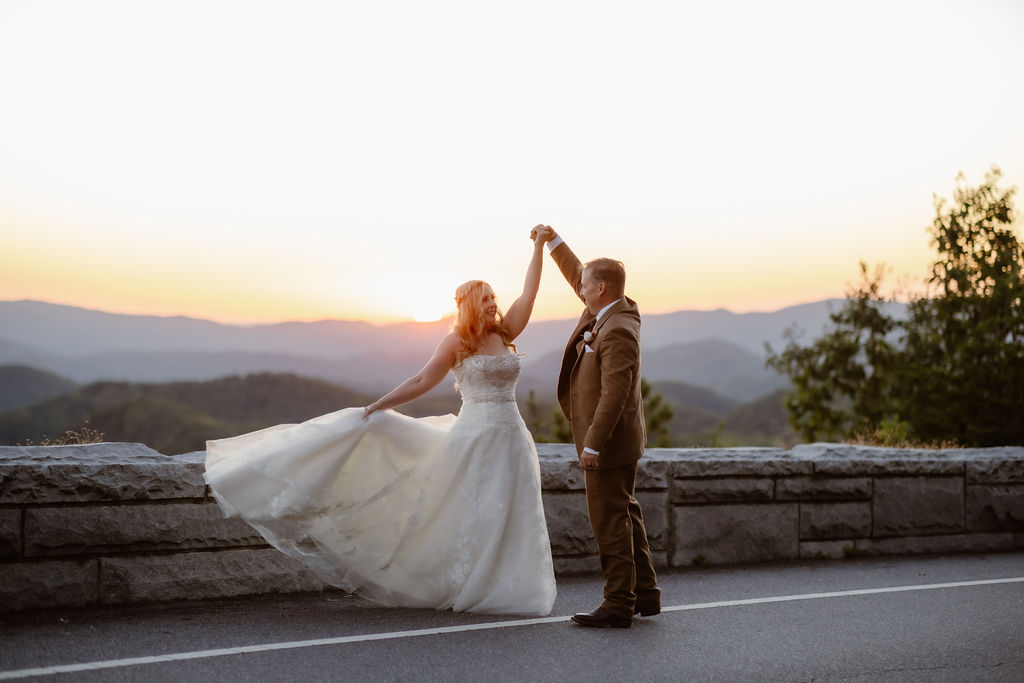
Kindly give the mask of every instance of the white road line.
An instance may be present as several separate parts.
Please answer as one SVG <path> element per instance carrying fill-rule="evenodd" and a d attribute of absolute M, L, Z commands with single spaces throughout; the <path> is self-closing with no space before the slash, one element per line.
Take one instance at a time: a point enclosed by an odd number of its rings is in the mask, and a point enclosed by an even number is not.
<path fill-rule="evenodd" d="M 1017 583 L 1024 582 L 1024 577 L 1014 577 L 1010 578 L 982 580 L 877 588 L 818 593 L 769 597 L 674 606 L 661 608 L 663 612 L 672 611 L 682 611 L 723 607 L 818 599 L 890 593 L 930 590 L 998 584 Z"/>
<path fill-rule="evenodd" d="M 7 671 L 0 671 L 0 680 L 4 680 L 162 663 L 253 653 L 372 641 L 535 625 L 568 621 L 569 616 L 559 616 L 412 630 L 274 643 L 177 653 Z M 663 607 L 662 612 L 695 610 L 782 602 L 953 588 L 1024 582 L 1024 577 L 1007 578 L 850 590 L 734 600 Z"/>

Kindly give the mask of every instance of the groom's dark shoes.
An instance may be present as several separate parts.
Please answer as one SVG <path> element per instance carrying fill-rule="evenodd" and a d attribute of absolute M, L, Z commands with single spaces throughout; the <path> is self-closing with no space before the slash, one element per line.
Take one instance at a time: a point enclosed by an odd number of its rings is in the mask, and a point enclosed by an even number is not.
<path fill-rule="evenodd" d="M 631 625 L 632 618 L 619 616 L 613 614 L 599 607 L 592 612 L 577 613 L 572 616 L 571 620 L 576 623 L 583 626 L 601 628 L 629 628 Z"/>
<path fill-rule="evenodd" d="M 635 607 L 634 614 L 646 617 L 660 614 L 660 604 L 656 603 L 648 605 L 643 605 L 638 602 Z"/>
<path fill-rule="evenodd" d="M 652 616 L 660 614 L 661 596 L 661 590 L 656 587 L 652 589 L 642 589 L 636 591 L 637 597 L 636 599 L 634 613 L 644 617 Z"/>

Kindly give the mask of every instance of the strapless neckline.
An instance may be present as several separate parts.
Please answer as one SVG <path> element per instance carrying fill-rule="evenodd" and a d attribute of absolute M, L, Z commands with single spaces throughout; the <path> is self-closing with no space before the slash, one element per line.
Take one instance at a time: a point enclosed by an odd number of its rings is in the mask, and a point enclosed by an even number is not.
<path fill-rule="evenodd" d="M 468 357 L 453 368 L 458 390 L 462 397 L 464 405 L 484 402 L 515 404 L 515 386 L 521 370 L 521 360 L 517 354 L 510 353 L 501 355 L 485 354 L 478 354 Z M 493 420 L 494 416 L 487 418 Z"/>

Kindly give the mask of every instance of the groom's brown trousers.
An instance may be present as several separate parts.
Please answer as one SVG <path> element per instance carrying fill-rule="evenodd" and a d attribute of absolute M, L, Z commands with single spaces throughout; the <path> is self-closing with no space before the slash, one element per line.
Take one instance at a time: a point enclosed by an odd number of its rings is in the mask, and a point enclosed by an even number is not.
<path fill-rule="evenodd" d="M 605 579 L 604 600 L 600 607 L 618 616 L 632 618 L 636 604 L 659 604 L 660 596 L 641 509 L 634 496 L 634 491 L 637 462 L 622 467 L 584 471 L 589 516 L 601 558 L 601 568 Z"/>

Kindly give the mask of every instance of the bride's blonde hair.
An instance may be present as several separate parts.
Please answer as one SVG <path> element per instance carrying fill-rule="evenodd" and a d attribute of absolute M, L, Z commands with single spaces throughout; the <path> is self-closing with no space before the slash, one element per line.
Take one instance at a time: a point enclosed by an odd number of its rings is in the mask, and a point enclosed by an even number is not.
<path fill-rule="evenodd" d="M 516 347 L 512 340 L 510 332 L 504 323 L 503 317 L 499 309 L 493 316 L 488 316 L 481 304 L 482 293 L 485 286 L 490 286 L 482 280 L 471 280 L 459 286 L 455 293 L 455 299 L 458 309 L 452 328 L 463 343 L 456 355 L 456 364 L 460 363 L 466 358 L 475 354 L 483 344 L 488 334 L 495 333 L 500 336 L 505 346 L 517 352 Z"/>

